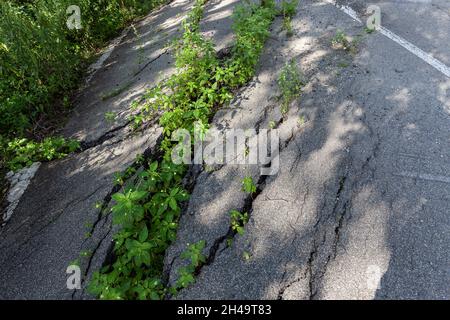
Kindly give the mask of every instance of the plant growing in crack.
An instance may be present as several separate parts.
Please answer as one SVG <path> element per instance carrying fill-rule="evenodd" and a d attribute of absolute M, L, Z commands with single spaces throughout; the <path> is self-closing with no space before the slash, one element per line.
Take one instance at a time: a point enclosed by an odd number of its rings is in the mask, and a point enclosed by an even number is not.
<path fill-rule="evenodd" d="M 80 257 L 86 258 L 91 256 L 92 254 L 93 253 L 89 250 L 84 250 L 86 251 L 82 251 L 80 254 Z"/>
<path fill-rule="evenodd" d="M 299 0 L 290 0 L 292 1 L 283 0 L 281 3 L 281 13 L 283 16 L 283 29 L 287 31 L 286 32 L 287 36 L 289 37 L 293 35 L 292 20 L 292 19 L 296 13 L 297 8 L 298 6 Z"/>
<path fill-rule="evenodd" d="M 187 250 L 181 254 L 182 258 L 191 261 L 187 266 L 181 267 L 178 271 L 179 277 L 176 282 L 174 288 L 171 289 L 172 293 L 175 293 L 182 289 L 187 287 L 195 282 L 195 274 L 198 269 L 206 262 L 206 256 L 202 254 L 202 252 L 206 245 L 206 240 L 202 240 L 194 244 L 189 244 Z"/>
<path fill-rule="evenodd" d="M 108 122 L 115 122 L 117 117 L 117 113 L 113 112 L 106 112 L 105 115 L 105 120 Z"/>
<path fill-rule="evenodd" d="M 232 230 L 238 234 L 243 235 L 245 231 L 244 228 L 245 226 L 248 222 L 249 218 L 248 213 L 242 213 L 236 210 L 232 210 L 230 213 L 231 225 Z"/>
<path fill-rule="evenodd" d="M 257 189 L 256 185 L 255 185 L 251 176 L 248 176 L 244 178 L 242 182 L 242 189 L 245 193 L 252 194 L 256 193 Z"/>
<path fill-rule="evenodd" d="M 248 251 L 244 251 L 242 254 L 242 256 L 245 261 L 249 261 L 251 259 L 251 255 Z"/>
<path fill-rule="evenodd" d="M 370 28 L 366 26 L 365 28 L 364 26 L 364 32 L 368 34 L 371 34 L 377 30 L 374 28 Z"/>
<path fill-rule="evenodd" d="M 281 98 L 282 102 L 281 111 L 283 115 L 287 114 L 289 106 L 293 101 L 301 95 L 301 90 L 304 83 L 303 76 L 296 63 L 293 59 L 289 60 L 282 69 L 280 74 L 278 78 L 278 85 L 281 92 Z"/>
<path fill-rule="evenodd" d="M 350 37 L 346 35 L 344 31 L 338 29 L 335 34 L 331 41 L 332 46 L 336 49 L 343 49 L 343 50 L 352 54 L 356 54 L 358 50 L 358 44 L 360 40 L 360 36 L 355 37 L 354 39 L 350 39 Z"/>
<path fill-rule="evenodd" d="M 205 0 L 197 0 L 184 25 L 184 33 L 174 46 L 177 71 L 160 85 L 146 93 L 142 103 L 136 106 L 139 119 L 133 119 L 136 126 L 154 118 L 155 111 L 160 112 L 159 124 L 164 130 L 159 152 L 160 156 L 132 181 L 128 181 L 122 176 L 119 180 L 122 191 L 112 196 L 116 204 L 112 207 L 114 224 L 121 226 L 121 230 L 114 236 L 115 245 L 114 250 L 115 261 L 95 273 L 89 286 L 89 291 L 102 299 L 162 299 L 168 291 L 172 292 L 191 283 L 196 270 L 203 261 L 201 253 L 204 242 L 189 248 L 188 255 L 193 258 L 190 267 L 181 271 L 181 280 L 174 288 L 167 288 L 163 281 L 163 272 L 165 252 L 171 243 L 175 240 L 181 209 L 180 203 L 188 199 L 188 195 L 183 189 L 183 178 L 187 170 L 187 166 L 173 164 L 171 157 L 175 144 L 171 138 L 173 132 L 182 127 L 193 133 L 196 122 L 208 123 L 215 110 L 230 100 L 235 89 L 247 83 L 253 75 L 276 11 L 273 1 L 266 1 L 268 6 L 246 3 L 237 7 L 234 13 L 234 30 L 236 34 L 236 41 L 231 55 L 222 60 L 218 59 L 211 41 L 204 39 L 199 30 L 199 22 L 202 16 Z M 143 231 L 146 226 L 148 237 Z M 249 190 L 256 191 L 256 187 Z"/>
<path fill-rule="evenodd" d="M 298 126 L 301 127 L 306 123 L 306 120 L 304 115 L 303 115 L 299 116 L 299 117 L 297 121 Z"/>
<path fill-rule="evenodd" d="M 272 121 L 269 122 L 269 128 L 273 130 L 273 128 L 274 130 L 276 126 L 276 122 L 272 120 Z"/>

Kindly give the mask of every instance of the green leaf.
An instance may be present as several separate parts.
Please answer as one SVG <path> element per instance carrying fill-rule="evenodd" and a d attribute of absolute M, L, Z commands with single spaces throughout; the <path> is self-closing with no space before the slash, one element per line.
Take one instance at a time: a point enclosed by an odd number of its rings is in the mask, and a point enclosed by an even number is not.
<path fill-rule="evenodd" d="M 129 197 L 132 201 L 136 202 L 141 200 L 147 196 L 147 192 L 145 191 L 133 191 L 135 192 L 131 192 Z"/>
<path fill-rule="evenodd" d="M 178 208 L 176 200 L 173 198 L 169 198 L 169 207 L 170 205 L 171 209 L 176 210 L 178 210 Z"/>
<path fill-rule="evenodd" d="M 158 166 L 158 162 L 156 161 L 151 164 L 149 169 L 151 170 L 149 171 L 153 171 L 153 172 L 157 170 Z"/>
<path fill-rule="evenodd" d="M 139 234 L 139 237 L 138 238 L 141 243 L 146 241 L 148 237 L 148 230 L 146 225 L 144 225 L 144 226 L 141 230 Z"/>

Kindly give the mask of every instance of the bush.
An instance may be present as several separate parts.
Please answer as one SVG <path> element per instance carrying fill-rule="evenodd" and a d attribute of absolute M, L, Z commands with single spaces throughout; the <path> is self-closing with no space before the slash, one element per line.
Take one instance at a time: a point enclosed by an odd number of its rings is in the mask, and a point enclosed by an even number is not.
<path fill-rule="evenodd" d="M 48 111 L 52 108 L 52 102 L 55 97 L 63 94 L 75 86 L 80 76 L 81 63 L 94 48 L 102 45 L 104 41 L 116 34 L 129 20 L 163 1 L 113 0 L 49 0 L 15 1 L 1 1 L 0 6 L 0 82 L 0 134 L 4 136 L 21 135 L 28 129 L 37 116 Z M 66 11 L 69 5 L 76 3 L 81 9 L 83 30 L 69 30 L 66 25 L 67 16 Z"/>
<path fill-rule="evenodd" d="M 108 39 L 118 33 L 130 20 L 164 2 L 163 0 L 9 0 L 0 2 L 0 74 L 0 149 L 2 161 L 8 163 L 11 159 L 5 159 L 8 155 L 2 152 L 10 149 L 9 145 L 14 145 L 24 137 L 33 137 L 28 133 L 34 122 L 43 115 L 58 113 L 56 100 L 62 100 L 77 85 L 82 75 L 82 69 L 87 58 Z M 78 5 L 81 10 L 82 30 L 70 30 L 66 25 L 67 18 L 66 9 L 73 4 Z"/>

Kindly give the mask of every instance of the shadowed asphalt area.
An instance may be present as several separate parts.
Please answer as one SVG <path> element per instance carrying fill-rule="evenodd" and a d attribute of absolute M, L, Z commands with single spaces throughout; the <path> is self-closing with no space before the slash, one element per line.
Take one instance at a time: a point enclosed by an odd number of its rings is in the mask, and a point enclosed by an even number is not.
<path fill-rule="evenodd" d="M 280 16 L 276 18 L 254 79 L 237 93 L 230 105 L 218 111 L 212 122 L 219 128 L 264 129 L 275 123 L 281 137 L 280 170 L 277 175 L 261 177 L 259 167 L 230 165 L 199 173 L 189 204 L 182 216 L 176 241 L 166 253 L 165 267 L 170 283 L 176 282 L 179 267 L 187 263 L 180 256 L 188 244 L 206 239 L 207 264 L 200 269 L 195 284 L 180 292 L 179 299 L 450 299 L 450 234 L 450 79 L 394 42 L 379 33 L 366 34 L 364 27 L 327 1 L 300 0 L 296 16 L 292 19 L 293 35 L 288 38 Z M 78 106 L 64 130 L 65 135 L 84 140 L 84 151 L 41 166 L 6 227 L 0 230 L 0 299 L 71 299 L 90 298 L 83 290 L 74 292 L 66 288 L 66 268 L 83 252 L 89 253 L 82 262 L 86 280 L 103 264 L 111 248 L 113 229 L 110 215 L 101 215 L 94 205 L 99 202 L 108 207 L 115 173 L 129 167 L 140 153 L 153 153 L 162 129 L 152 123 L 137 134 L 132 132 L 127 119 L 131 102 L 174 71 L 172 54 L 166 43 L 178 35 L 182 21 L 193 1 L 176 0 L 135 24 L 137 32 L 130 29 L 79 97 Z M 365 8 L 370 4 L 380 5 L 384 26 L 446 64 L 450 65 L 450 5 L 445 0 L 415 1 L 377 1 L 343 0 L 337 2 L 352 6 L 364 22 Z M 231 15 L 238 0 L 210 0 L 199 28 L 221 50 L 232 45 Z M 281 115 L 277 79 L 281 69 L 291 59 L 297 63 L 307 79 L 302 96 L 292 104 L 286 116 Z M 248 211 L 250 217 L 244 236 L 237 235 L 229 242 L 230 210 Z M 332 48 L 331 41 L 337 30 L 342 30 L 358 44 L 354 53 Z M 259 188 L 252 198 L 240 191 L 244 176 L 252 176 Z M 111 123 L 105 119 L 105 112 L 116 112 L 118 121 Z"/>
<path fill-rule="evenodd" d="M 281 28 L 281 20 L 276 21 L 255 80 L 239 94 L 242 98 L 232 103 L 230 110 L 218 113 L 215 120 L 219 127 L 250 128 L 279 119 L 276 85 L 277 76 L 286 61 L 293 58 L 300 65 L 309 81 L 301 98 L 291 109 L 288 117 L 278 126 L 282 134 L 281 169 L 278 175 L 261 180 L 256 169 L 226 166 L 212 173 L 202 173 L 196 184 L 188 210 L 182 218 L 177 242 L 171 249 L 166 259 L 171 281 L 176 281 L 178 268 L 187 262 L 178 257 L 187 245 L 203 239 L 207 241 L 207 263 L 201 270 L 194 285 L 182 291 L 176 299 L 449 299 L 449 255 L 450 143 L 449 135 L 450 115 L 450 79 L 394 42 L 378 33 L 366 34 L 363 27 L 331 4 L 321 1 L 301 1 L 293 23 L 294 35 L 287 39 Z M 433 5 L 380 1 L 385 26 L 445 62 L 449 59 L 449 16 Z M 249 210 L 250 220 L 243 236 L 234 236 L 231 247 L 226 240 L 229 223 L 229 212 L 233 210 Z M 358 51 L 355 55 L 331 49 L 330 42 L 338 28 L 358 41 Z M 247 175 L 252 175 L 261 190 L 249 204 L 240 189 L 240 181 Z M 361 14 L 369 3 L 365 1 L 354 1 L 350 4 Z M 304 125 L 298 126 L 298 117 L 308 119 Z"/>

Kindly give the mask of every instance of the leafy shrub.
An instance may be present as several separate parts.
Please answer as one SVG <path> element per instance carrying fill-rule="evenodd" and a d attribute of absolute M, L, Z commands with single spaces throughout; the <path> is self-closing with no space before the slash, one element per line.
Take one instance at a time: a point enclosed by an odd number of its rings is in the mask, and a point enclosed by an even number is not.
<path fill-rule="evenodd" d="M 253 75 L 260 54 L 268 34 L 268 30 L 276 12 L 272 0 L 267 7 L 249 4 L 238 6 L 235 12 L 234 25 L 236 40 L 232 56 L 224 62 L 218 60 L 211 42 L 204 39 L 198 31 L 199 21 L 202 17 L 204 0 L 196 0 L 196 4 L 184 25 L 184 34 L 176 45 L 176 60 L 177 72 L 164 83 L 164 89 L 160 86 L 145 94 L 146 103 L 135 107 L 140 109 L 140 116 L 134 119 L 137 125 L 151 118 L 156 110 L 164 111 L 159 123 L 164 129 L 165 138 L 160 146 L 164 151 L 163 159 L 159 162 L 155 162 L 142 174 L 135 185 L 129 187 L 125 192 L 114 195 L 115 204 L 113 208 L 114 222 L 121 225 L 122 229 L 115 237 L 115 262 L 95 273 L 89 287 L 91 293 L 103 299 L 162 299 L 167 292 L 175 293 L 193 282 L 195 270 L 206 260 L 201 253 L 206 244 L 202 241 L 189 247 L 183 257 L 191 260 L 191 264 L 179 271 L 180 277 L 173 288 L 163 287 L 162 274 L 165 252 L 175 238 L 180 211 L 180 202 L 187 200 L 187 195 L 182 188 L 182 178 L 187 168 L 183 165 L 174 165 L 171 160 L 172 149 L 176 144 L 171 139 L 172 132 L 179 128 L 188 129 L 194 135 L 194 122 L 201 122 L 206 127 L 213 110 L 231 99 L 233 90 L 238 86 L 245 84 Z M 235 227 L 245 224 L 246 216 L 236 217 Z"/>
<path fill-rule="evenodd" d="M 58 137 L 56 137 L 43 139 L 45 140 L 41 142 L 35 142 L 24 138 L 9 140 L 8 142 L 0 143 L 0 152 L 8 161 L 7 166 L 9 170 L 15 171 L 31 165 L 33 162 L 42 161 L 49 161 L 55 159 L 59 159 L 64 157 L 68 154 L 77 150 L 80 146 L 78 141 L 68 140 Z"/>
<path fill-rule="evenodd" d="M 66 9 L 74 2 L 70 0 L 38 0 L 34 1 L 0 1 L 0 71 L 0 135 L 7 136 L 23 133 L 38 115 L 49 110 L 53 97 L 68 91 L 75 86 L 80 76 L 81 63 L 95 47 L 102 45 L 104 41 L 115 35 L 129 20 L 163 1 L 113 0 L 78 0 L 77 5 L 81 8 L 82 30 L 69 30 L 66 25 L 67 16 Z"/>
<path fill-rule="evenodd" d="M 244 234 L 244 228 L 247 223 L 248 223 L 249 219 L 248 213 L 242 213 L 236 210 L 232 210 L 230 213 L 231 225 L 232 230 L 236 232 L 237 234 L 242 235 Z"/>
<path fill-rule="evenodd" d="M 290 103 L 300 96 L 302 87 L 304 83 L 303 77 L 295 61 L 291 60 L 286 63 L 281 72 L 278 79 L 278 85 L 280 89 L 281 93 L 282 105 L 281 110 L 283 114 L 287 113 L 288 109 Z"/>
<path fill-rule="evenodd" d="M 163 0 L 77 0 L 75 3 L 71 0 L 9 0 L 0 2 L 0 148 L 3 165 L 16 169 L 33 161 L 48 160 L 62 156 L 65 152 L 55 151 L 62 149 L 73 149 L 70 144 L 62 148 L 61 138 L 51 138 L 40 143 L 21 138 L 31 136 L 28 131 L 36 120 L 43 115 L 51 113 L 59 104 L 54 102 L 62 98 L 67 101 L 66 94 L 76 86 L 81 76 L 84 63 L 94 50 L 118 32 L 131 19 L 164 2 Z M 70 30 L 66 25 L 67 16 L 66 9 L 74 3 L 81 8 L 82 30 Z"/>

